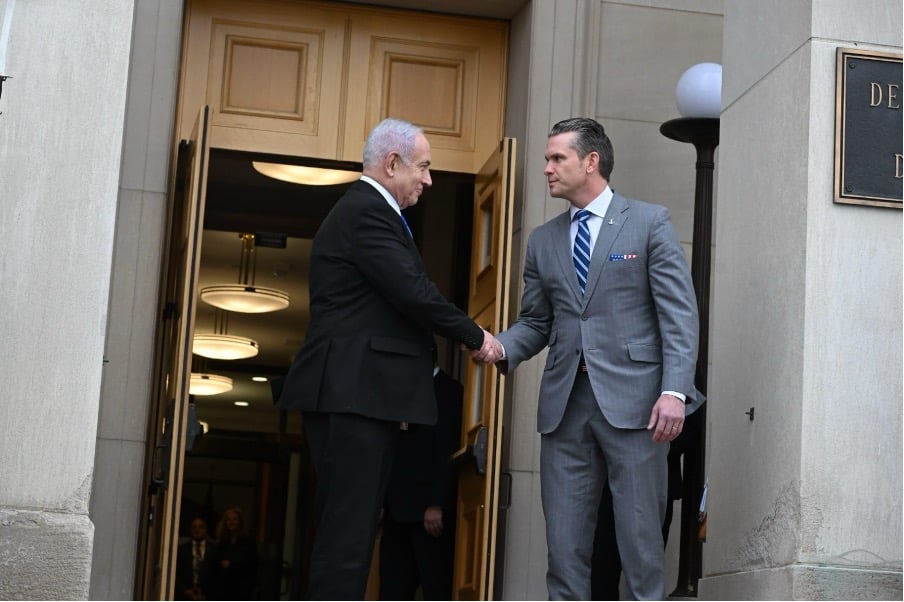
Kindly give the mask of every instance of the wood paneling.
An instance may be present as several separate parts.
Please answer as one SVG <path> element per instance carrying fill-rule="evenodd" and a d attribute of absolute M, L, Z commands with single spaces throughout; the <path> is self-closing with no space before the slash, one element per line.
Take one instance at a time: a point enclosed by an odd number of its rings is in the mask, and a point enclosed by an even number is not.
<path fill-rule="evenodd" d="M 367 132 L 383 118 L 392 117 L 406 119 L 423 127 L 431 143 L 434 164 L 438 169 L 474 173 L 494 151 L 501 137 L 504 102 L 507 25 L 501 22 L 418 14 L 401 20 L 397 14 L 369 12 L 352 18 L 350 46 L 350 82 L 356 82 L 363 94 L 349 95 L 345 124 L 344 159 L 350 160 L 361 155 Z"/>
<path fill-rule="evenodd" d="M 342 78 L 347 18 L 340 12 L 307 7 L 291 2 L 252 2 L 236 0 L 193 0 L 187 13 L 188 22 L 183 73 L 182 113 L 187 114 L 194 103 L 207 103 L 212 109 L 212 147 L 258 152 L 335 158 L 338 152 L 341 108 L 344 87 Z"/>
<path fill-rule="evenodd" d="M 366 135 L 378 121 L 389 116 L 409 120 L 424 128 L 432 145 L 434 168 L 474 174 L 502 136 L 504 103 L 507 24 L 502 22 L 353 6 L 336 3 L 277 0 L 190 0 L 186 11 L 179 135 L 186 138 L 190 127 L 182 116 L 193 116 L 203 103 L 211 106 L 211 145 L 218 148 L 360 162 Z"/>

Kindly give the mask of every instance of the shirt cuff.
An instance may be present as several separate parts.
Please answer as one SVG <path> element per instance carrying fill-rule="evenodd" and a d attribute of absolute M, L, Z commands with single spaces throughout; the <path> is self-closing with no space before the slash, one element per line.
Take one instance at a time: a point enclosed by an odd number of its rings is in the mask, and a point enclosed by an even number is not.
<path fill-rule="evenodd" d="M 687 399 L 685 394 L 679 392 L 673 391 L 663 391 L 662 393 L 663 395 L 668 394 L 678 398 L 679 399 L 684 403 L 686 403 Z"/>

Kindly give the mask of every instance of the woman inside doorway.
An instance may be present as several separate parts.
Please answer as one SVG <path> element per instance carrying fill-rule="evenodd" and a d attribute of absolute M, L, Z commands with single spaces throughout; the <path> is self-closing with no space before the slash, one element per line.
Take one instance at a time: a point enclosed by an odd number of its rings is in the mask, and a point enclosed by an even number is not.
<path fill-rule="evenodd" d="M 214 556 L 215 569 L 212 587 L 214 594 L 213 599 L 224 600 L 253 600 L 257 569 L 257 553 L 255 541 L 247 532 L 243 515 L 239 508 L 231 508 L 223 512 L 216 531 L 217 544 Z"/>

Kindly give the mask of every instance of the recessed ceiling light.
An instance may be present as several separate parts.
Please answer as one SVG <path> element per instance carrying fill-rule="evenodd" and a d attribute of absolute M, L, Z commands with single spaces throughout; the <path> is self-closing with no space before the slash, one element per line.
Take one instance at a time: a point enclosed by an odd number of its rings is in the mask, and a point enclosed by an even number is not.
<path fill-rule="evenodd" d="M 268 382 L 268 378 L 264 376 L 254 376 L 253 378 L 252 376 L 252 381 L 259 382 Z"/>
<path fill-rule="evenodd" d="M 235 401 L 233 402 L 235 406 L 244 407 L 245 407 L 249 406 L 249 402 L 245 401 Z"/>

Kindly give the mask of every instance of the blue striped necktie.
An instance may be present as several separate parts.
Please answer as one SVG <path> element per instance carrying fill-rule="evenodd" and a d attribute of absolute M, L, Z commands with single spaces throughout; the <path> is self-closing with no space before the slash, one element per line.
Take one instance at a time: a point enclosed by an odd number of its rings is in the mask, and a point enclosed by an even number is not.
<path fill-rule="evenodd" d="M 589 267 L 591 252 L 591 241 L 589 229 L 587 221 L 592 214 L 586 210 L 582 209 L 575 213 L 574 219 L 578 220 L 578 227 L 573 250 L 573 260 L 577 275 L 579 285 L 582 295 L 585 291 Z"/>

